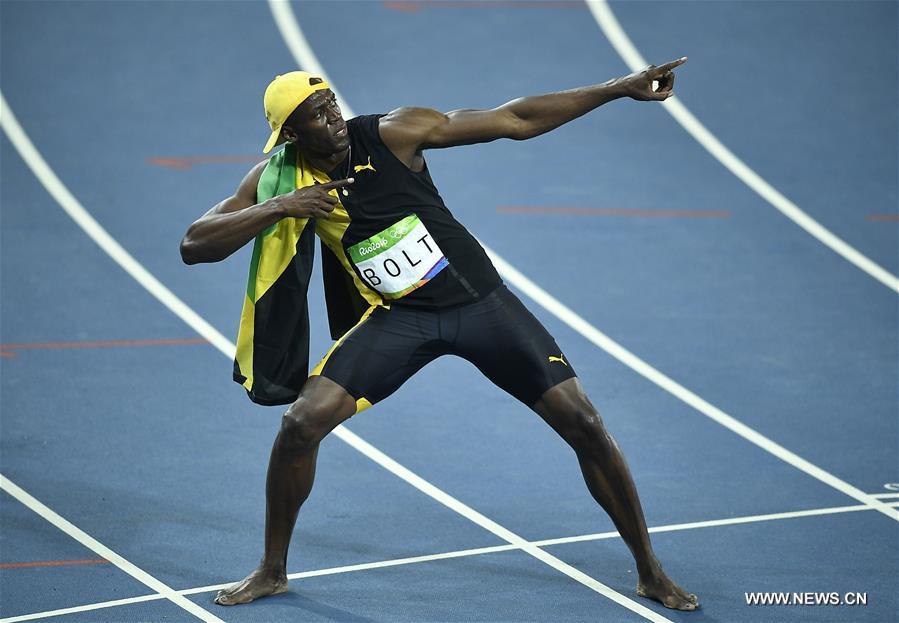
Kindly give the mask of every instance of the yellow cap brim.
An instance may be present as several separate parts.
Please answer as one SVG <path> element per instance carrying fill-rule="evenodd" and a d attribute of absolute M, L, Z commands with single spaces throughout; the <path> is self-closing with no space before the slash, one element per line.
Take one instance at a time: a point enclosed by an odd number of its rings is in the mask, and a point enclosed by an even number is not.
<path fill-rule="evenodd" d="M 266 144 L 263 150 L 263 153 L 267 154 L 277 145 L 283 142 L 281 135 L 281 128 L 279 127 L 273 131 Z"/>

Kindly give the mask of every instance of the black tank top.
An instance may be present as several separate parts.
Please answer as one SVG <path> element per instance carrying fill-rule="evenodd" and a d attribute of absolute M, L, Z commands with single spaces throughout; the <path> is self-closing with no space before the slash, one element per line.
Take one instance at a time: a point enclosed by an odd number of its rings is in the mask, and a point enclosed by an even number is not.
<path fill-rule="evenodd" d="M 441 308 L 467 303 L 486 296 L 502 283 L 501 279 L 480 244 L 452 215 L 442 200 L 425 165 L 421 172 L 413 172 L 393 154 L 381 139 L 378 127 L 381 115 L 366 115 L 350 119 L 347 123 L 351 147 L 349 159 L 328 173 L 331 179 L 355 178 L 346 195 L 338 195 L 349 220 L 339 240 L 324 240 L 334 252 L 342 248 L 345 255 L 344 267 L 355 272 L 366 285 L 379 292 L 386 304 Z"/>

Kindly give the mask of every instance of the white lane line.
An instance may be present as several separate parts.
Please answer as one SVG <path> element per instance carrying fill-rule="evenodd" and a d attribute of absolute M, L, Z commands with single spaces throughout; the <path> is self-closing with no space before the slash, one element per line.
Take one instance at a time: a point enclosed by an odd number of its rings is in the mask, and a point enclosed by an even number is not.
<path fill-rule="evenodd" d="M 345 427 L 336 431 L 339 437 L 386 469 L 414 487 L 502 539 L 521 548 L 525 552 L 609 599 L 651 621 L 669 621 L 667 619 L 637 602 L 621 594 L 545 551 L 529 544 L 526 540 L 426 481 L 366 442 Z M 355 116 L 350 106 L 333 88 L 335 83 L 330 79 L 306 40 L 288 0 L 269 0 L 269 6 L 281 34 L 293 54 L 298 66 L 323 78 L 331 85 L 340 106 L 347 117 Z"/>
<path fill-rule="evenodd" d="M 233 358 L 236 347 L 211 325 L 185 304 L 130 255 L 86 210 L 61 181 L 40 154 L 22 128 L 4 97 L 0 91 L 0 123 L 18 152 L 48 192 L 64 210 L 109 256 L 165 306 L 229 358 Z"/>
<path fill-rule="evenodd" d="M 392 567 L 432 561 L 476 556 L 494 553 L 520 550 L 517 546 L 509 544 L 497 546 L 452 551 L 443 553 L 314 570 L 289 574 L 288 578 L 292 580 Z M 693 522 L 658 526 L 649 528 L 650 533 L 660 533 L 788 519 L 874 510 L 864 505 L 847 506 L 824 508 Z M 68 608 L 22 615 L 0 619 L 0 623 L 16 623 L 73 613 L 163 599 L 162 595 L 155 594 L 90 604 Z M 533 541 L 533 545 L 540 547 L 562 544 L 619 538 L 619 533 L 609 532 Z M 181 590 L 179 594 L 188 595 L 216 591 L 235 583 L 231 582 Z"/>
<path fill-rule="evenodd" d="M 737 517 L 715 520 L 710 520 L 666 525 L 649 528 L 649 532 L 653 534 L 689 530 L 702 528 L 728 526 L 779 520 L 838 514 L 853 512 L 874 510 L 869 506 L 863 505 L 832 507 L 749 516 Z M 534 545 L 545 546 L 616 538 L 620 536 L 616 530 L 610 532 L 535 541 Z M 899 502 L 893 502 L 890 506 L 896 506 Z"/>
<path fill-rule="evenodd" d="M 8 617 L 0 619 L 0 623 L 20 623 L 26 621 L 36 620 L 84 612 L 134 604 L 139 603 L 164 599 L 163 595 L 157 594 L 153 594 L 143 596 L 86 604 L 78 606 L 45 611 Z"/>
<path fill-rule="evenodd" d="M 302 579 L 369 570 L 408 565 L 426 562 L 467 557 L 495 553 L 519 550 L 518 546 L 511 544 L 452 551 L 435 554 L 395 559 L 313 570 L 288 574 L 288 580 Z M 185 595 L 216 591 L 232 585 L 236 582 L 231 582 L 183 590 L 179 592 Z M 4 623 L 1 619 L 0 623 Z"/>
<path fill-rule="evenodd" d="M 347 429 L 344 429 L 342 439 L 386 469 L 419 490 L 497 536 L 594 591 L 651 621 L 668 621 L 670 620 L 614 590 L 558 558 L 531 544 L 526 540 L 436 487 L 398 463 Z"/>
<path fill-rule="evenodd" d="M 709 403 L 647 363 L 607 336 L 537 285 L 481 242 L 502 277 L 560 320 L 616 359 L 692 407 L 740 436 L 798 469 L 826 484 L 898 521 L 899 513 L 866 493 L 802 458 Z M 305 38 L 288 1 L 284 0 L 269 0 L 269 4 L 281 34 L 299 66 L 324 78 L 333 86 L 334 82 L 330 80 Z M 346 100 L 339 98 L 339 105 L 348 117 L 356 116 Z"/>
<path fill-rule="evenodd" d="M 22 129 L 0 92 L 1 101 L 0 122 L 13 144 L 39 180 L 64 209 L 90 237 L 152 295 L 201 335 L 217 346 L 227 356 L 232 359 L 236 347 L 169 290 L 122 248 L 87 211 L 54 173 Z M 343 426 L 337 426 L 333 434 L 378 464 L 444 505 L 454 510 L 489 531 L 595 591 L 651 621 L 661 623 L 670 621 L 647 607 L 615 591 L 580 571 L 536 547 L 528 546 L 524 539 L 487 518 L 415 474 L 366 442 Z"/>
<path fill-rule="evenodd" d="M 474 556 L 499 552 L 518 550 L 516 545 L 504 545 L 454 551 L 435 554 L 328 568 L 288 574 L 288 579 L 293 580 L 339 574 L 441 560 Z M 165 599 L 160 593 L 142 596 L 94 603 L 84 605 L 4 618 L 0 618 L 0 623 L 16 623 L 87 611 L 127 605 L 144 602 Z M 232 585 L 238 580 L 229 582 L 177 591 L 180 595 L 191 595 L 217 591 Z"/>
<path fill-rule="evenodd" d="M 893 291 L 899 293 L 899 278 L 883 268 L 828 230 L 772 186 L 732 152 L 707 129 L 675 96 L 664 102 L 663 106 L 682 127 L 714 157 L 740 180 L 774 207 L 820 242 Z M 605 35 L 629 68 L 633 71 L 641 70 L 649 64 L 638 51 L 619 23 L 606 0 L 585 0 L 594 18 Z"/>
<path fill-rule="evenodd" d="M 225 623 L 220 619 L 191 601 L 167 585 L 138 567 L 89 535 L 29 494 L 0 473 L 0 487 L 24 505 L 63 532 L 148 587 L 157 592 L 166 599 L 207 623 Z"/>
<path fill-rule="evenodd" d="M 548 293 L 491 250 L 485 247 L 493 262 L 504 278 L 526 294 L 533 300 L 591 342 L 625 365 L 685 403 L 736 434 L 790 465 L 835 489 L 875 509 L 899 522 L 899 512 L 881 501 L 806 460 L 711 404 L 658 370 L 610 338 Z"/>
<path fill-rule="evenodd" d="M 49 192 L 92 239 L 156 298 L 229 357 L 233 357 L 235 346 L 166 288 L 117 243 L 88 213 L 55 175 L 23 131 L 0 92 L 2 103 L 2 125 L 19 153 Z M 617 592 L 524 540 L 421 478 L 343 427 L 334 430 L 337 436 L 360 451 L 367 450 L 368 457 L 425 493 L 526 552 L 604 596 L 652 621 L 669 621 L 662 616 Z M 271 1 L 270 7 L 285 37 L 298 36 L 312 55 L 301 33 L 288 3 Z M 283 17 L 286 13 L 293 24 L 294 33 L 280 24 L 279 13 Z M 872 498 L 870 506 L 888 514 L 893 510 Z M 867 495 L 844 482 L 843 485 L 863 496 Z M 311 64 L 300 64 L 315 71 Z M 345 110 L 352 116 L 349 107 L 344 105 Z M 325 77 L 324 71 L 316 72 Z M 494 261 L 502 258 L 494 255 Z M 527 280 L 535 288 L 540 289 Z"/>

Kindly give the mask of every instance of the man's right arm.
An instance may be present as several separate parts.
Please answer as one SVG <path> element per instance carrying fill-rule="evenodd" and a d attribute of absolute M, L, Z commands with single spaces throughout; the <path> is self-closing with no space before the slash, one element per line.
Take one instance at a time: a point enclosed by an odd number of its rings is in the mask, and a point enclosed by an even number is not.
<path fill-rule="evenodd" d="M 245 177 L 234 194 L 215 206 L 190 226 L 181 242 L 180 249 L 182 260 L 187 264 L 221 261 L 231 255 L 264 230 L 286 217 L 305 218 L 327 218 L 338 201 L 332 190 L 348 185 L 351 181 L 341 180 L 295 190 L 289 193 L 273 197 L 261 203 L 257 203 L 256 188 L 267 162 L 263 161 L 255 166 Z"/>

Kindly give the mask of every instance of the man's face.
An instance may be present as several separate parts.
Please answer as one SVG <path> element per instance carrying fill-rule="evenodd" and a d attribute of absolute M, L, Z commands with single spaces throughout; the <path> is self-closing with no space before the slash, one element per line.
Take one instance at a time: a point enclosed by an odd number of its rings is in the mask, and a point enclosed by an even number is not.
<path fill-rule="evenodd" d="M 333 93 L 329 88 L 315 92 L 294 110 L 282 127 L 282 134 L 288 141 L 295 141 L 300 149 L 307 154 L 329 156 L 342 151 L 349 146 L 347 127 Z"/>

